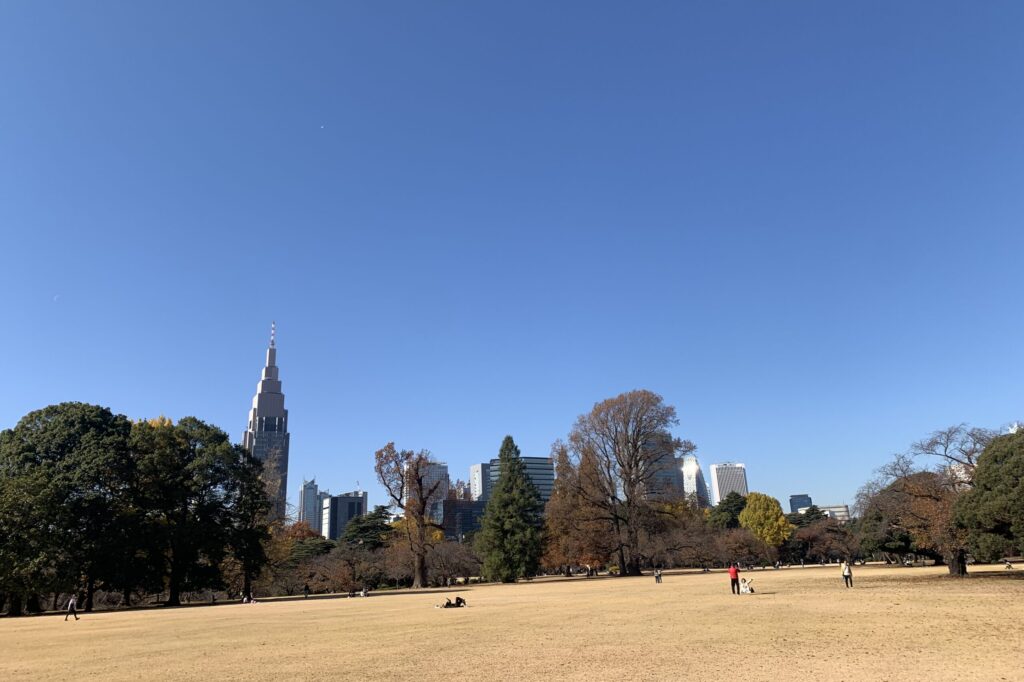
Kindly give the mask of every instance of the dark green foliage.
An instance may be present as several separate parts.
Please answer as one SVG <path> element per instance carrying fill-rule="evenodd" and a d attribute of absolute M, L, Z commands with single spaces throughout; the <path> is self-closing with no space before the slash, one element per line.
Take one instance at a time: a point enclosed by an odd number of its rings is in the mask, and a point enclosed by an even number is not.
<path fill-rule="evenodd" d="M 1024 546 L 1024 431 L 994 438 L 980 456 L 974 475 L 974 487 L 957 501 L 957 521 L 971 533 L 971 547 L 979 559 L 988 560 L 998 559 L 1009 551 Z"/>
<path fill-rule="evenodd" d="M 482 522 L 482 527 L 476 537 L 476 549 L 483 559 L 482 573 L 486 579 L 512 583 L 519 578 L 532 576 L 537 570 L 542 549 L 543 508 L 537 490 L 525 473 L 525 468 L 520 458 L 520 453 L 511 436 L 506 436 L 499 452 L 500 475 L 487 506 Z"/>
<path fill-rule="evenodd" d="M 394 527 L 390 523 L 391 515 L 387 506 L 378 505 L 368 514 L 354 518 L 346 525 L 341 541 L 349 544 L 360 545 L 369 550 L 376 550 L 386 545 L 394 531 Z"/>
<path fill-rule="evenodd" d="M 731 529 L 740 527 L 739 516 L 746 506 L 746 498 L 735 492 L 731 492 L 717 505 L 710 512 L 708 518 L 708 522 L 711 527 L 719 529 Z"/>
<path fill-rule="evenodd" d="M 270 538 L 267 520 L 272 507 L 262 476 L 262 463 L 252 457 L 250 453 L 240 446 L 235 445 L 228 477 L 224 487 L 225 501 L 228 511 L 228 521 L 227 542 L 232 554 L 241 568 L 243 583 L 243 596 L 251 596 L 251 585 L 268 561 L 266 546 Z"/>
<path fill-rule="evenodd" d="M 293 544 L 291 552 L 289 556 L 289 565 L 296 566 L 316 557 L 328 554 L 337 547 L 336 543 L 322 536 L 299 539 Z"/>
<path fill-rule="evenodd" d="M 859 529 L 860 550 L 864 556 L 871 556 L 879 554 L 885 555 L 888 559 L 896 559 L 910 553 L 914 552 L 915 548 L 912 537 L 888 511 L 878 506 L 871 506 L 865 513 L 859 524 Z"/>
<path fill-rule="evenodd" d="M 220 586 L 221 563 L 230 555 L 249 577 L 255 576 L 266 559 L 264 554 L 266 501 L 258 463 L 231 443 L 222 431 L 190 417 L 175 425 L 166 420 L 135 424 L 108 409 L 81 403 L 65 403 L 29 413 L 12 429 L 0 433 L 0 591 L 8 594 L 9 613 L 18 613 L 22 604 L 32 605 L 39 595 L 77 592 L 85 596 L 82 606 L 89 611 L 95 590 L 121 592 L 125 605 L 136 590 L 159 591 L 169 587 L 170 603 L 177 603 L 181 590 Z"/>
<path fill-rule="evenodd" d="M 0 588 L 27 597 L 30 592 L 84 590 L 84 610 L 91 610 L 96 583 L 105 576 L 130 570 L 135 558 L 125 551 L 120 538 L 133 530 L 131 519 L 125 515 L 125 492 L 132 484 L 135 470 L 127 448 L 131 424 L 124 416 L 112 414 L 109 409 L 81 403 L 63 403 L 27 414 L 12 430 L 4 432 L 0 449 L 0 574 Z"/>

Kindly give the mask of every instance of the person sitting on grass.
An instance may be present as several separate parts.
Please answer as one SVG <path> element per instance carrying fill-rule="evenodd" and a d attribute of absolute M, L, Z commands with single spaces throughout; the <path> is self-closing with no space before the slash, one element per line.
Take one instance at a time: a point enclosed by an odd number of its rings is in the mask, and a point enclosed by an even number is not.
<path fill-rule="evenodd" d="M 1009 559 L 1005 559 L 1004 561 L 1005 565 L 1005 570 L 1011 570 L 1013 569 L 1013 565 Z"/>
<path fill-rule="evenodd" d="M 754 594 L 754 589 L 752 586 L 753 579 L 749 579 L 743 578 L 740 582 L 740 594 Z"/>

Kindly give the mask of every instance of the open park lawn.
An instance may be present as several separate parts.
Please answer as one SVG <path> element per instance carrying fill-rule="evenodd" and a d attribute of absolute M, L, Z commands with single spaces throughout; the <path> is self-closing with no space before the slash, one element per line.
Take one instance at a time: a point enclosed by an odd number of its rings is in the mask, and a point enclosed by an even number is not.
<path fill-rule="evenodd" d="M 382 594 L 353 599 L 316 598 L 242 605 L 86 614 L 78 623 L 51 616 L 0 619 L 0 679 L 151 679 L 399 680 L 410 681 L 450 679 L 491 680 L 571 679 L 576 680 L 1024 680 L 1024 583 L 1024 571 L 978 566 L 967 580 L 946 579 L 941 568 L 855 567 L 855 588 L 844 589 L 838 566 L 753 571 L 756 595 L 731 596 L 725 574 L 668 573 L 660 586 L 652 578 L 541 580 L 529 584 L 482 586 L 426 593 Z M 447 594 L 465 596 L 469 608 L 444 610 L 432 608 Z"/>

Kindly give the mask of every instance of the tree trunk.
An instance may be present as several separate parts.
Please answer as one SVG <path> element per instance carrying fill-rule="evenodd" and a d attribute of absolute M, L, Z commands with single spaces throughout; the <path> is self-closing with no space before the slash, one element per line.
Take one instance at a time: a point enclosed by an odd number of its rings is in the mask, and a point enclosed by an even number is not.
<path fill-rule="evenodd" d="M 961 577 L 967 576 L 966 550 L 962 549 L 957 549 L 948 557 L 947 562 L 950 576 Z"/>
<path fill-rule="evenodd" d="M 26 611 L 30 613 L 39 613 L 43 611 L 38 594 L 33 593 L 28 596 L 26 603 Z"/>
<path fill-rule="evenodd" d="M 122 607 L 129 607 L 131 604 L 131 589 L 127 587 L 123 589 L 122 598 Z"/>
<path fill-rule="evenodd" d="M 22 605 L 22 596 L 17 593 L 12 593 L 7 595 L 9 603 L 7 615 L 12 616 L 20 616 L 23 614 Z"/>
<path fill-rule="evenodd" d="M 57 611 L 59 608 L 59 601 L 60 593 L 56 592 L 53 594 L 52 605 L 52 611 Z"/>
<path fill-rule="evenodd" d="M 172 567 L 168 581 L 168 599 L 165 604 L 168 606 L 181 606 L 180 595 L 180 577 L 176 568 Z"/>
<path fill-rule="evenodd" d="M 626 575 L 625 556 L 624 549 L 621 543 L 618 549 L 619 571 L 619 575 L 622 576 Z"/>
<path fill-rule="evenodd" d="M 428 579 L 425 552 L 421 548 L 414 553 L 414 559 L 413 582 L 412 587 L 415 589 L 425 587 Z"/>
<path fill-rule="evenodd" d="M 247 596 L 251 601 L 252 593 L 252 583 L 250 575 L 247 572 L 243 573 L 243 578 L 242 595 L 243 601 Z"/>
<path fill-rule="evenodd" d="M 85 599 L 84 604 L 84 612 L 92 612 L 93 608 L 95 591 L 95 579 L 91 576 L 87 578 Z"/>

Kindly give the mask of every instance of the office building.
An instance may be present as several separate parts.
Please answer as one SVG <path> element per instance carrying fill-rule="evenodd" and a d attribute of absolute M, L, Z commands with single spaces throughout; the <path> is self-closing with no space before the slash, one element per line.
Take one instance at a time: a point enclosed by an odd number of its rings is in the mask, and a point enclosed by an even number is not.
<path fill-rule="evenodd" d="M 804 494 L 796 494 L 789 497 L 791 513 L 798 513 L 802 509 L 812 506 L 813 502 L 811 496 Z"/>
<path fill-rule="evenodd" d="M 273 503 L 273 513 L 279 518 L 284 518 L 286 513 L 289 446 L 288 413 L 284 406 L 284 396 L 276 362 L 276 325 L 272 324 L 270 340 L 266 355 L 266 360 L 249 415 L 248 426 L 243 436 L 243 445 L 253 456 L 264 463 L 264 480 L 269 496 Z"/>
<path fill-rule="evenodd" d="M 321 528 L 321 535 L 330 540 L 336 540 L 342 537 L 345 528 L 351 519 L 368 514 L 368 495 L 366 491 L 356 491 L 332 496 L 325 497 L 322 505 Z"/>
<path fill-rule="evenodd" d="M 425 465 L 422 472 L 424 491 L 430 495 L 427 507 L 427 517 L 434 523 L 441 524 L 443 519 L 443 501 L 448 498 L 450 482 L 447 465 L 443 463 L 432 462 Z M 407 486 L 404 493 L 407 499 L 410 495 L 410 490 Z"/>
<path fill-rule="evenodd" d="M 474 533 L 480 529 L 483 516 L 485 512 L 487 503 L 485 500 L 467 500 L 447 499 L 442 502 L 443 512 L 442 528 L 443 526 L 445 538 L 461 541 L 465 539 L 467 535 Z"/>
<path fill-rule="evenodd" d="M 542 504 L 546 504 L 550 498 L 554 482 L 554 463 L 550 457 L 519 457 L 523 463 L 526 476 L 533 484 L 537 488 Z M 488 475 L 489 483 L 488 500 L 491 492 L 495 487 L 500 477 L 501 470 L 500 459 L 490 459 Z"/>
<path fill-rule="evenodd" d="M 719 464 L 711 464 L 710 469 L 712 484 L 713 504 L 717 505 L 732 491 L 744 496 L 748 495 L 748 488 L 745 464 L 728 462 Z"/>
<path fill-rule="evenodd" d="M 304 522 L 313 530 L 319 533 L 322 529 L 322 516 L 323 500 L 330 497 L 329 491 L 319 489 L 315 479 L 308 481 L 304 481 L 300 489 L 298 507 L 298 522 Z"/>
<path fill-rule="evenodd" d="M 707 485 L 698 460 L 696 456 L 691 454 L 683 457 L 681 468 L 684 493 L 689 500 L 693 500 L 698 508 L 703 509 L 710 506 L 710 499 Z"/>
<path fill-rule="evenodd" d="M 654 464 L 654 471 L 647 483 L 647 493 L 650 498 L 664 501 L 679 500 L 685 497 L 684 482 L 681 459 L 668 454 Z"/>
<path fill-rule="evenodd" d="M 490 479 L 489 477 L 490 463 L 480 463 L 471 465 L 470 470 L 470 488 L 472 501 L 489 499 L 490 493 Z"/>
<path fill-rule="evenodd" d="M 848 505 L 842 504 L 844 505 L 831 505 L 818 507 L 827 517 L 834 519 L 840 523 L 847 523 L 851 518 L 850 510 Z"/>

